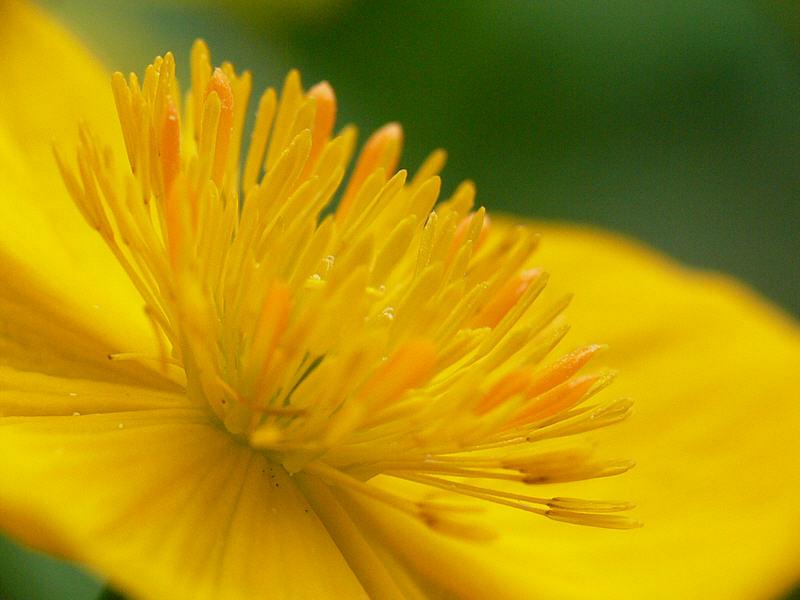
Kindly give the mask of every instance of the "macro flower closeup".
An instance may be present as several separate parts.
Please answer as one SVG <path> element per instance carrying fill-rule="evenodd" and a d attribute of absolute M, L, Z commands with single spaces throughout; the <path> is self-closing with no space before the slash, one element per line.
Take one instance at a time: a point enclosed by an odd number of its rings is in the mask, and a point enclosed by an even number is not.
<path fill-rule="evenodd" d="M 362 138 L 353 126 L 338 124 L 335 89 L 325 81 L 306 87 L 295 70 L 276 89 L 254 90 L 251 73 L 216 59 L 202 40 L 192 46 L 188 81 L 178 81 L 174 54 L 166 52 L 136 74 L 108 76 L 83 47 L 48 16 L 24 3 L 4 2 L 0 36 L 5 83 L 0 115 L 0 529 L 26 546 L 82 564 L 131 598 L 543 598 L 772 597 L 800 578 L 799 408 L 791 376 L 800 366 L 800 328 L 793 320 L 732 279 L 690 271 L 632 241 L 584 227 L 521 221 L 485 212 L 470 181 L 440 194 L 444 152 L 435 150 L 419 168 L 402 170 L 403 129 L 393 122 Z"/>

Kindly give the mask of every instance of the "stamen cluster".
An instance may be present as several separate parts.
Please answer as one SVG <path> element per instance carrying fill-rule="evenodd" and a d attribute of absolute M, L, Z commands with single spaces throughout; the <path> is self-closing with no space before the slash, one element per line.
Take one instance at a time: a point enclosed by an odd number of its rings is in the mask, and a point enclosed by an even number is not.
<path fill-rule="evenodd" d="M 581 347 L 552 362 L 545 360 L 568 330 L 561 316 L 569 298 L 541 310 L 532 308 L 548 278 L 540 269 L 527 269 L 538 237 L 524 227 L 493 228 L 483 208 L 474 209 L 474 185 L 465 181 L 447 200 L 439 201 L 444 152 L 434 152 L 410 180 L 405 170 L 396 171 L 402 144 L 401 127 L 389 123 L 366 141 L 344 186 L 357 135 L 352 126 L 333 134 L 336 109 L 334 91 L 324 82 L 304 92 L 297 71 L 289 73 L 279 98 L 270 87 L 259 98 L 256 120 L 246 154 L 240 154 L 252 78 L 227 64 L 212 70 L 207 46 L 198 41 L 191 52 L 191 89 L 182 97 L 171 53 L 149 65 L 142 79 L 115 74 L 112 83 L 127 154 L 125 167 L 83 126 L 74 171 L 58 152 L 60 168 L 73 199 L 88 223 L 99 232 L 142 296 L 161 350 L 157 357 L 118 352 L 110 357 L 150 362 L 181 384 L 192 401 L 207 407 L 230 433 L 266 454 L 289 471 L 317 475 L 329 484 L 386 502 L 441 530 L 467 536 L 437 505 L 392 495 L 368 481 L 378 473 L 572 522 L 607 527 L 633 527 L 628 504 L 539 497 L 507 491 L 504 480 L 528 485 L 618 475 L 632 466 L 631 461 L 599 460 L 569 436 L 621 421 L 631 412 L 629 400 L 596 400 L 596 394 L 611 382 L 612 373 L 577 374 L 601 346 Z"/>

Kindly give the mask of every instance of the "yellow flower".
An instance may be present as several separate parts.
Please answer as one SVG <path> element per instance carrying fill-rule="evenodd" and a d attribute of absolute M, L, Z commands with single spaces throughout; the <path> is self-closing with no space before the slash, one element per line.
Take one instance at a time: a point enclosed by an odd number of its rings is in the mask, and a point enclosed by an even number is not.
<path fill-rule="evenodd" d="M 68 35 L 27 5 L 6 2 L 0 38 L 6 87 L 0 99 L 0 265 L 4 271 L 0 293 L 0 526 L 27 544 L 81 561 L 136 597 L 215 598 L 457 595 L 463 597 L 757 597 L 778 593 L 797 577 L 800 524 L 796 387 L 788 378 L 800 365 L 800 333 L 796 324 L 735 283 L 683 270 L 632 243 L 589 230 L 541 224 L 520 228 L 471 210 L 473 189 L 467 183 L 437 208 L 439 152 L 406 183 L 404 171 L 394 175 L 402 134 L 391 124 L 367 141 L 335 212 L 317 222 L 316 214 L 333 195 L 353 148 L 353 131 L 332 134 L 336 100 L 326 83 L 303 92 L 297 74 L 290 74 L 281 95 L 264 94 L 241 175 L 237 168 L 249 78 L 227 65 L 212 72 L 204 44 L 193 49 L 192 85 L 184 111 L 169 54 L 149 68 L 140 83 L 115 75 L 112 98 L 100 69 Z M 596 340 L 608 341 L 610 349 L 593 360 L 623 369 L 612 389 L 595 396 L 611 376 L 575 373 L 597 351 Z M 558 522 L 631 527 L 627 503 L 568 499 L 621 497 L 638 501 L 646 527 L 625 533 Z M 567 313 L 573 329 L 561 358 L 544 358 L 566 332 L 560 314 L 569 291 L 577 294 Z M 542 271 L 526 269 L 536 238 L 531 231 L 544 233 L 533 260 L 553 275 L 545 290 Z M 52 138 L 60 141 L 61 171 L 75 202 L 69 201 L 49 150 Z M 637 417 L 613 429 L 595 429 L 626 417 L 631 396 L 639 401 Z M 619 457 L 635 456 L 641 465 L 622 478 L 604 478 L 631 465 Z M 69 145 L 80 117 L 88 120 L 77 141 L 77 161 Z M 590 431 L 599 454 L 572 434 Z"/>

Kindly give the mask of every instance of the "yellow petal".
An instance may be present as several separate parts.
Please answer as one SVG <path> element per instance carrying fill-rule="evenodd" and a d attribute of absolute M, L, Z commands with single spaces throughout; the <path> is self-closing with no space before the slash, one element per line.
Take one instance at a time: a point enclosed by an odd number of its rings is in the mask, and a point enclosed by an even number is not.
<path fill-rule="evenodd" d="M 430 547 L 424 527 L 374 507 L 366 511 L 373 531 L 406 562 L 414 563 L 440 586 L 457 585 L 441 581 L 439 565 L 446 574 L 454 556 L 465 565 L 466 598 L 490 594 L 522 598 L 773 598 L 800 579 L 800 469 L 796 468 L 800 450 L 800 407 L 794 375 L 800 371 L 800 330 L 796 322 L 740 284 L 725 277 L 688 270 L 631 241 L 586 228 L 533 224 L 543 235 L 541 249 L 534 259 L 552 275 L 543 304 L 571 291 L 576 295 L 566 314 L 574 332 L 563 344 L 572 348 L 589 341 L 609 343 L 611 349 L 595 362 L 621 369 L 619 379 L 604 393 L 635 398 L 637 410 L 629 423 L 595 434 L 604 455 L 637 459 L 638 466 L 625 476 L 579 483 L 537 486 L 543 494 L 604 499 L 627 499 L 636 502 L 643 529 L 621 532 L 565 525 L 499 507 L 490 507 L 481 518 L 502 532 L 498 541 L 488 546 L 447 547 L 451 542 L 439 539 Z M 470 587 L 475 578 L 491 588 Z M 480 579 L 481 563 L 492 578 Z"/>
<path fill-rule="evenodd" d="M 15 369 L 8 366 L 0 365 L 0 417 L 61 416 L 74 416 L 143 410 L 193 408 L 182 391 L 171 391 L 86 379 L 75 376 L 62 377 Z"/>
<path fill-rule="evenodd" d="M 76 41 L 37 9 L 15 0 L 3 2 L 0 24 L 0 53 L 3 57 L 3 91 L 0 95 L 0 278 L 4 281 L 0 295 L 23 305 L 33 300 L 48 307 L 52 315 L 69 319 L 71 323 L 106 341 L 107 351 L 142 350 L 151 348 L 150 330 L 142 310 L 143 303 L 97 233 L 86 225 L 67 194 L 56 167 L 51 145 L 55 139 L 65 148 L 74 148 L 79 118 L 86 118 L 91 126 L 103 132 L 110 139 L 120 139 L 108 78 L 100 67 Z"/>
<path fill-rule="evenodd" d="M 544 237 L 537 260 L 552 273 L 553 295 L 569 288 L 576 295 L 567 315 L 576 335 L 571 340 L 596 339 L 611 345 L 604 361 L 622 372 L 609 392 L 636 399 L 637 412 L 631 421 L 615 431 L 602 432 L 607 451 L 637 459 L 638 465 L 623 482 L 623 488 L 615 493 L 639 503 L 645 528 L 594 547 L 585 543 L 573 557 L 600 571 L 586 570 L 587 575 L 605 582 L 606 595 L 748 598 L 773 596 L 800 579 L 800 503 L 800 470 L 796 469 L 800 448 L 800 404 L 792 374 L 800 372 L 800 328 L 795 321 L 731 278 L 689 270 L 642 246 L 606 233 L 566 226 L 538 226 Z M 617 482 L 606 480 L 597 492 L 611 494 Z"/>
<path fill-rule="evenodd" d="M 129 360 L 109 360 L 109 353 L 117 348 L 99 333 L 90 329 L 90 325 L 64 313 L 65 305 L 42 292 L 42 288 L 30 279 L 27 272 L 19 272 L 6 284 L 0 286 L 0 365 L 11 370 L 41 372 L 56 376 L 104 381 L 128 382 L 153 387 L 175 389 L 175 384 L 152 368 L 162 369 L 158 360 L 147 360 L 147 366 Z M 0 376 L 0 390 L 8 381 L 8 376 L 4 374 Z"/>
<path fill-rule="evenodd" d="M 475 599 L 493 598 L 497 600 L 535 598 L 540 596 L 527 593 L 527 589 L 521 578 L 528 577 L 529 568 L 499 569 L 494 543 L 470 542 L 434 532 L 419 521 L 376 502 L 339 494 L 339 498 L 352 520 L 359 528 L 364 539 L 383 560 L 385 569 L 392 575 L 409 598 L 416 589 L 422 591 L 423 597 Z M 385 478 L 382 485 L 395 491 L 401 489 L 407 494 L 414 494 L 413 488 Z M 481 525 L 493 528 L 494 524 L 479 514 L 472 517 L 480 519 Z"/>
<path fill-rule="evenodd" d="M 0 418 L 0 526 L 27 544 L 82 562 L 111 580 L 114 585 L 136 598 L 215 599 L 270 597 L 283 598 L 363 598 L 363 591 L 320 522 L 286 473 L 210 424 L 206 412 L 184 408 L 163 408 L 81 416 Z M 119 393 L 134 392 L 120 387 Z"/>

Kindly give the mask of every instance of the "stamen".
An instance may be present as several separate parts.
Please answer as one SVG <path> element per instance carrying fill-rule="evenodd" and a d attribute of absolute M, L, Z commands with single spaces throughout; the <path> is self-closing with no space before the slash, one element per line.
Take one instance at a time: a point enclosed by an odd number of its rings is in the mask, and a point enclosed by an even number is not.
<path fill-rule="evenodd" d="M 642 527 L 642 522 L 628 516 L 587 513 L 577 512 L 558 509 L 549 509 L 545 514 L 548 518 L 558 521 L 580 525 L 612 529 L 634 529 Z"/>
<path fill-rule="evenodd" d="M 271 285 L 266 295 L 260 317 L 255 332 L 252 346 L 249 355 L 252 366 L 255 370 L 255 388 L 266 387 L 266 383 L 262 383 L 269 375 L 271 364 L 281 337 L 284 333 L 289 319 L 291 304 L 290 292 L 287 286 L 281 282 L 275 281 Z M 263 394 L 259 394 L 259 398 L 255 403 L 259 410 L 263 410 L 268 399 Z M 245 390 L 249 387 L 245 382 Z"/>
<path fill-rule="evenodd" d="M 185 200 L 187 196 L 187 191 L 183 178 L 178 182 L 173 181 L 170 186 L 170 190 L 166 197 L 165 204 L 165 219 L 167 231 L 167 238 L 170 263 L 175 272 L 179 269 L 182 247 L 186 229 L 185 224 L 188 220 L 184 208 Z"/>
<path fill-rule="evenodd" d="M 195 140 L 199 142 L 199 135 L 201 131 L 201 125 L 203 118 L 203 107 L 208 83 L 211 77 L 210 53 L 208 48 L 204 41 L 200 40 L 196 40 L 193 45 L 191 51 L 191 72 L 192 94 L 192 106 L 194 117 L 194 128 Z"/>
<path fill-rule="evenodd" d="M 275 113 L 277 100 L 274 89 L 270 88 L 263 93 L 259 102 L 255 124 L 251 136 L 251 140 L 245 164 L 242 188 L 245 193 L 249 192 L 260 176 L 261 167 Z"/>
<path fill-rule="evenodd" d="M 527 290 L 542 274 L 541 269 L 528 269 L 514 276 L 507 282 L 490 303 L 486 305 L 473 321 L 474 327 L 496 327 L 503 317 L 516 305 Z"/>
<path fill-rule="evenodd" d="M 337 209 L 337 218 L 344 218 L 350 210 L 350 205 L 364 182 L 376 169 L 381 168 L 387 173 L 392 173 L 396 167 L 402 145 L 403 134 L 401 126 L 396 123 L 389 123 L 378 130 L 368 139 L 362 150 L 341 201 Z"/>
<path fill-rule="evenodd" d="M 179 118 L 176 106 L 170 95 L 166 100 L 166 112 L 162 127 L 161 140 L 161 149 L 160 153 L 162 166 L 165 196 L 169 196 L 173 184 L 181 170 L 180 157 L 180 125 Z"/>
<path fill-rule="evenodd" d="M 278 108 L 264 170 L 269 171 L 275 163 L 292 138 L 291 133 L 292 125 L 303 101 L 303 95 L 299 72 L 293 69 L 286 77 L 281 93 L 280 103 Z"/>
<path fill-rule="evenodd" d="M 312 149 L 306 169 L 306 175 L 310 172 L 329 140 L 334 126 L 337 108 L 334 90 L 326 80 L 312 87 L 307 95 L 315 100 L 315 118 L 312 130 Z"/>
<path fill-rule="evenodd" d="M 412 502 L 371 485 L 366 484 L 336 469 L 331 468 L 318 461 L 306 465 L 304 472 L 319 475 L 324 481 L 345 491 L 368 497 L 399 510 L 420 521 L 432 529 L 451 536 L 474 541 L 484 542 L 494 538 L 493 532 L 470 523 L 459 522 L 446 512 L 461 512 L 463 507 L 451 507 L 428 502 Z"/>
<path fill-rule="evenodd" d="M 564 356 L 559 359 L 545 371 L 538 375 L 531 383 L 526 392 L 532 396 L 538 395 L 549 390 L 559 384 L 565 381 L 579 370 L 599 351 L 608 348 L 604 345 L 593 344 L 578 349 Z"/>
<path fill-rule="evenodd" d="M 230 82 L 228 78 L 221 69 L 216 68 L 209 82 L 206 93 L 206 105 L 210 95 L 214 94 L 218 97 L 220 106 L 216 129 L 216 139 L 212 172 L 212 179 L 220 190 L 225 172 L 230 140 L 233 130 L 234 100 Z"/>

